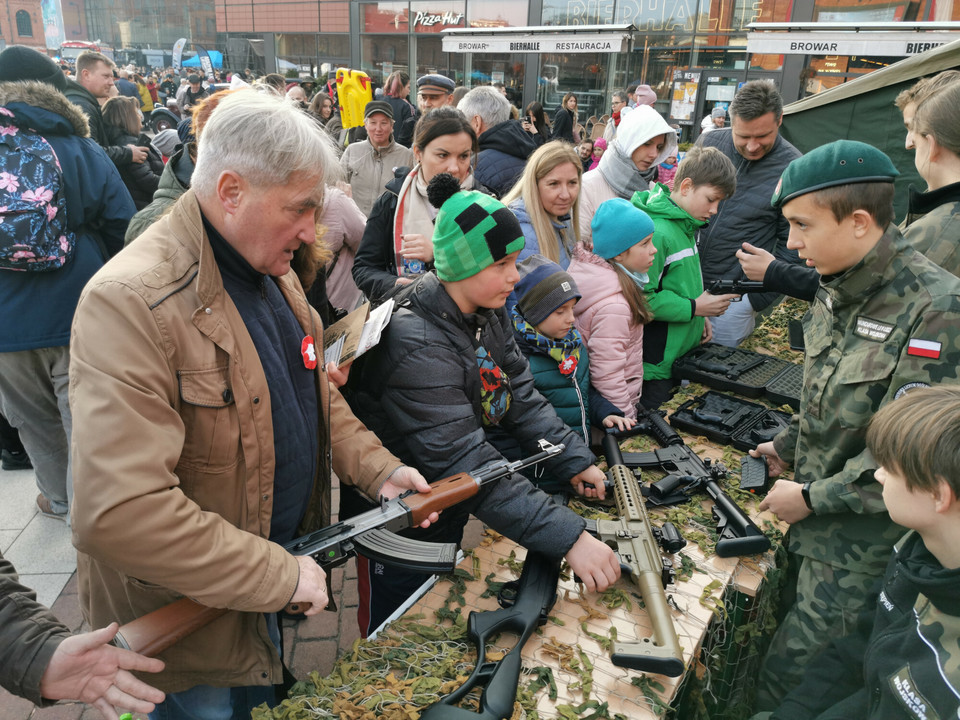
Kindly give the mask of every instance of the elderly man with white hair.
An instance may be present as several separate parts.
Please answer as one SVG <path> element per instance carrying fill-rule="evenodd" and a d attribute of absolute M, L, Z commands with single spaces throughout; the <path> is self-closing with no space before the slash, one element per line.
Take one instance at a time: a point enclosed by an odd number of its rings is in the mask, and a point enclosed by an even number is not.
<path fill-rule="evenodd" d="M 336 170 L 336 158 L 324 132 L 311 118 L 281 98 L 242 88 L 223 100 L 211 114 L 200 141 L 191 187 L 170 211 L 89 281 L 79 302 L 71 340 L 70 398 L 74 413 L 75 539 L 82 611 L 93 627 L 132 620 L 184 596 L 229 612 L 159 655 L 167 663 L 155 684 L 169 694 L 152 718 L 245 718 L 260 702 L 274 703 L 274 687 L 282 678 L 277 612 L 291 602 L 311 604 L 308 615 L 322 610 L 328 603 L 325 574 L 313 560 L 288 554 L 281 545 L 330 521 L 330 457 L 338 477 L 374 498 L 395 496 L 406 489 L 429 490 L 421 474 L 398 461 L 352 414 L 318 359 L 323 329 L 289 265 L 297 248 L 315 242 L 317 213 L 322 204 L 326 177 Z"/>
<path fill-rule="evenodd" d="M 538 147 L 532 135 L 527 133 L 520 121 L 512 119 L 510 102 L 495 86 L 483 86 L 470 90 L 456 106 L 471 124 L 478 137 L 479 149 L 474 176 L 476 181 L 490 190 L 499 198 L 505 195 L 521 176 L 529 155 Z"/>

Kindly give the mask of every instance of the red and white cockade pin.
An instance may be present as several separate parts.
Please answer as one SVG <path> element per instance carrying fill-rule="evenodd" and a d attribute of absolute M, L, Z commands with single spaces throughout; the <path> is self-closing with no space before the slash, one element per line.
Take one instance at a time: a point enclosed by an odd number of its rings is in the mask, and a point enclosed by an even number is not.
<path fill-rule="evenodd" d="M 941 354 L 942 345 L 940 342 L 911 338 L 908 343 L 907 354 L 913 356 L 925 357 L 935 359 L 939 359 Z"/>
<path fill-rule="evenodd" d="M 577 359 L 572 355 L 565 358 L 559 365 L 559 370 L 562 375 L 571 375 L 576 370 L 577 364 Z"/>
<path fill-rule="evenodd" d="M 311 335 L 308 335 L 303 338 L 301 345 L 301 352 L 304 364 L 307 369 L 315 369 L 317 366 L 317 354 L 314 339 Z"/>

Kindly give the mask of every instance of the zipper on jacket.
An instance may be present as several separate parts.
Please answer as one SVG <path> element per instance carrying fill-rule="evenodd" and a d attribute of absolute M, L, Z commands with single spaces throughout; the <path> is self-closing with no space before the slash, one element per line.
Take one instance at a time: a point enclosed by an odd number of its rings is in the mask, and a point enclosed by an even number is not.
<path fill-rule="evenodd" d="M 586 414 L 586 410 L 583 398 L 582 393 L 576 380 L 576 372 L 574 372 L 571 379 L 578 398 L 581 412 L 581 426 L 585 443 L 589 446 L 590 442 L 590 437 L 588 433 Z"/>

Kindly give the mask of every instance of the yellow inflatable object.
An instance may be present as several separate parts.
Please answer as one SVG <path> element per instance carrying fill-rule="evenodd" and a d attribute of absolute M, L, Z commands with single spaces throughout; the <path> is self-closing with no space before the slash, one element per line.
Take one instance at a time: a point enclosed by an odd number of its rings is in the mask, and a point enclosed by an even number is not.
<path fill-rule="evenodd" d="M 366 73 L 345 68 L 339 68 L 336 72 L 337 95 L 343 128 L 351 128 L 363 125 L 364 121 L 364 111 L 366 104 L 373 99 L 371 79 Z"/>

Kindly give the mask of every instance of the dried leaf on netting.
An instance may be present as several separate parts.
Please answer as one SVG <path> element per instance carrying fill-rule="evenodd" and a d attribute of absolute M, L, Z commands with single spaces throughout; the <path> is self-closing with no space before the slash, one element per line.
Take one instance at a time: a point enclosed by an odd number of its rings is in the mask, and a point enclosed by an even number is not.
<path fill-rule="evenodd" d="M 552 636 L 548 639 L 543 641 L 542 651 L 548 655 L 556 657 L 562 666 L 567 666 L 574 656 L 574 651 L 572 646 L 561 642 Z"/>
<path fill-rule="evenodd" d="M 525 670 L 526 673 L 535 676 L 527 683 L 527 689 L 534 694 L 544 687 L 548 687 L 548 697 L 552 700 L 556 700 L 557 696 L 557 688 L 552 669 L 548 667 L 539 666 L 530 670 Z"/>
<path fill-rule="evenodd" d="M 518 575 L 521 573 L 523 563 L 516 559 L 516 551 L 512 549 L 508 557 L 506 558 L 500 558 L 496 561 L 498 565 L 502 565 L 507 567 Z"/>
<path fill-rule="evenodd" d="M 495 580 L 496 576 L 496 572 L 490 572 L 484 579 L 487 587 L 480 596 L 481 598 L 492 597 L 497 597 L 506 581 L 501 581 Z"/>
<path fill-rule="evenodd" d="M 653 711 L 659 715 L 668 710 L 668 705 L 664 703 L 660 695 L 665 689 L 663 685 L 644 674 L 631 679 L 631 684 L 639 688 Z"/>
<path fill-rule="evenodd" d="M 496 531 L 488 527 L 485 527 L 482 538 L 479 545 L 485 547 L 493 544 L 503 538 L 504 536 Z"/>
<path fill-rule="evenodd" d="M 715 579 L 705 586 L 700 596 L 699 601 L 702 606 L 709 609 L 721 620 L 726 620 L 727 614 L 726 609 L 722 600 L 712 595 L 714 591 L 722 588 L 722 584 L 719 580 Z"/>
<path fill-rule="evenodd" d="M 598 602 L 609 609 L 616 609 L 625 606 L 628 611 L 632 609 L 632 604 L 626 591 L 620 588 L 611 587 L 600 594 Z"/>

